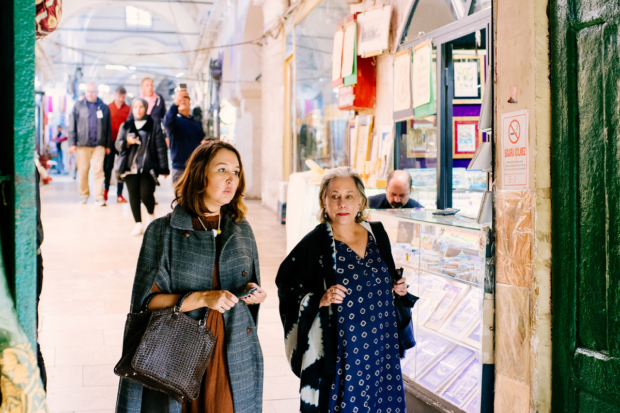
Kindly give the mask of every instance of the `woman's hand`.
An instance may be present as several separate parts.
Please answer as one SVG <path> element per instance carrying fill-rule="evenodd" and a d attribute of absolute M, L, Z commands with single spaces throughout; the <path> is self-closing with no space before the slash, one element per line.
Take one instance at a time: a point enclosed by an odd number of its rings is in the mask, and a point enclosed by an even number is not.
<path fill-rule="evenodd" d="M 256 291 L 249 295 L 241 298 L 242 301 L 249 305 L 255 304 L 259 304 L 265 301 L 267 294 L 262 288 L 255 283 L 248 283 L 246 287 L 245 291 L 248 291 L 256 287 Z"/>
<path fill-rule="evenodd" d="M 329 288 L 321 299 L 319 308 L 333 304 L 342 304 L 344 299 L 346 296 L 347 290 L 344 286 L 340 285 L 335 285 Z"/>
<path fill-rule="evenodd" d="M 216 290 L 214 291 L 205 291 L 201 293 L 201 301 L 202 307 L 207 307 L 210 309 L 218 311 L 222 309 L 227 311 L 234 307 L 239 300 L 235 295 L 227 291 L 222 291 Z"/>
<path fill-rule="evenodd" d="M 395 283 L 393 287 L 394 292 L 400 296 L 405 296 L 407 293 L 407 286 L 406 279 L 407 278 L 403 277 Z"/>

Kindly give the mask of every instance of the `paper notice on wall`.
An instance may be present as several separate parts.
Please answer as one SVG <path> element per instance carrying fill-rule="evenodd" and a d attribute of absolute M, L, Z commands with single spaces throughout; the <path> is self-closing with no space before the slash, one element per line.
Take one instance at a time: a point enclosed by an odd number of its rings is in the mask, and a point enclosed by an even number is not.
<path fill-rule="evenodd" d="M 343 50 L 344 32 L 340 27 L 335 33 L 334 39 L 332 61 L 332 80 L 337 80 L 341 78 Z"/>
<path fill-rule="evenodd" d="M 432 50 L 430 41 L 428 41 L 415 48 L 413 62 L 413 108 L 429 103 L 431 98 L 431 52 Z"/>
<path fill-rule="evenodd" d="M 356 26 L 356 21 L 349 23 L 345 28 L 343 49 L 342 66 L 342 78 L 349 76 L 353 74 L 354 62 L 355 57 L 356 59 L 355 48 L 355 44 L 357 35 Z"/>
<path fill-rule="evenodd" d="M 501 168 L 502 174 L 503 189 L 507 189 L 520 190 L 529 188 L 529 141 L 528 137 L 529 113 L 528 109 L 527 110 L 501 114 L 502 136 L 502 164 Z"/>

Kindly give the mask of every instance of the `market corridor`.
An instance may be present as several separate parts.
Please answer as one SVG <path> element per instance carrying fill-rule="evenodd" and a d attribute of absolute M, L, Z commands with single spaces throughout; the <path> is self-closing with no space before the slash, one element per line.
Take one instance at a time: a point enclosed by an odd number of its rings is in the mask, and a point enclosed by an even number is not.
<path fill-rule="evenodd" d="M 48 373 L 48 400 L 50 413 L 87 412 L 109 413 L 114 411 L 118 380 L 113 373 L 113 367 L 121 356 L 122 333 L 130 299 L 135 267 L 142 239 L 129 235 L 134 223 L 128 206 L 111 201 L 107 207 L 95 207 L 91 202 L 87 205 L 80 205 L 76 181 L 68 177 L 54 177 L 53 183 L 41 187 L 42 201 L 42 218 L 45 234 L 42 250 L 44 262 L 44 281 L 40 307 L 40 340 Z M 258 330 L 265 362 L 264 413 L 281 413 L 294 411 L 298 405 L 298 380 L 291 372 L 284 355 L 283 334 L 278 314 L 275 276 L 279 265 L 285 255 L 285 227 L 277 224 L 275 214 L 262 207 L 259 201 L 248 201 L 248 219 L 253 228 L 258 244 L 263 287 L 269 295 L 260 312 Z M 173 194 L 169 178 L 162 181 L 162 186 L 157 189 L 156 198 L 159 203 L 155 212 L 158 217 L 169 212 Z"/>

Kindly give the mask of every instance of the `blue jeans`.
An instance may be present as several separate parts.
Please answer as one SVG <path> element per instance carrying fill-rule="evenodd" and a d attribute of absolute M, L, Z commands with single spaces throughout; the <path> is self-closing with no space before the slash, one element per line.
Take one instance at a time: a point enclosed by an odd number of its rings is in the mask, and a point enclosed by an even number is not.
<path fill-rule="evenodd" d="M 63 154 L 61 146 L 61 142 L 56 144 L 57 152 L 57 170 L 59 174 L 65 174 L 64 169 Z"/>

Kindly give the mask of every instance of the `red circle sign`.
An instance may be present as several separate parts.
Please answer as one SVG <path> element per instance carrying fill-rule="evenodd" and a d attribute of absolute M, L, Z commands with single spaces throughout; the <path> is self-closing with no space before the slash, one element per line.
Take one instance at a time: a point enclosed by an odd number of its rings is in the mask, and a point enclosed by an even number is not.
<path fill-rule="evenodd" d="M 511 143 L 515 144 L 519 141 L 520 135 L 520 125 L 518 121 L 516 120 L 511 121 L 511 122 L 509 126 L 508 133 L 508 137 Z"/>

